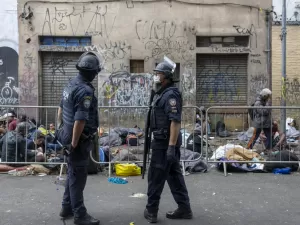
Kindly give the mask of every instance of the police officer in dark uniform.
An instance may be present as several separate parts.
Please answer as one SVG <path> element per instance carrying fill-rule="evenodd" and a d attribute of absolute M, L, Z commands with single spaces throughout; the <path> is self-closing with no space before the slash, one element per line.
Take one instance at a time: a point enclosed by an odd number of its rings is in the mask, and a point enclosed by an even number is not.
<path fill-rule="evenodd" d="M 97 225 L 101 222 L 88 214 L 84 204 L 83 193 L 86 183 L 89 158 L 89 153 L 93 148 L 93 136 L 97 131 L 99 122 L 97 105 L 97 99 L 94 93 L 95 90 L 91 83 L 101 70 L 100 61 L 96 55 L 91 52 L 87 52 L 80 57 L 76 66 L 80 73 L 65 86 L 58 114 L 60 128 L 57 135 L 57 139 L 65 146 L 65 150 L 67 157 L 68 171 L 64 195 L 60 215 L 63 219 L 74 215 L 74 223 L 80 225 Z"/>
<path fill-rule="evenodd" d="M 160 198 L 166 180 L 168 183 L 172 194 L 178 206 L 177 210 L 166 213 L 166 217 L 170 219 L 192 219 L 193 215 L 190 204 L 188 193 L 181 170 L 180 163 L 180 147 L 182 140 L 180 131 L 181 125 L 182 103 L 182 98 L 178 88 L 174 86 L 173 73 L 177 65 L 165 56 L 165 60 L 157 65 L 155 69 L 156 74 L 153 79 L 155 95 L 153 99 L 151 117 L 150 127 L 152 131 L 153 139 L 151 144 L 152 152 L 150 167 L 148 173 L 148 201 L 144 212 L 144 216 L 149 223 L 157 223 L 157 215 L 159 207 Z"/>

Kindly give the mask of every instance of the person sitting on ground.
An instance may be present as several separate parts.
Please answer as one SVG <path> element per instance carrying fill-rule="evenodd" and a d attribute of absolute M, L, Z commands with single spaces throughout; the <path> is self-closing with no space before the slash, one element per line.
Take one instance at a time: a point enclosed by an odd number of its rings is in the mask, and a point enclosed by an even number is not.
<path fill-rule="evenodd" d="M 34 136 L 33 138 L 34 138 L 33 140 L 29 140 L 27 144 L 27 150 L 37 150 L 38 152 L 45 153 L 45 136 L 39 131 L 37 131 Z"/>
<path fill-rule="evenodd" d="M 50 133 L 55 134 L 56 129 L 55 128 L 54 124 L 52 123 L 50 123 L 49 128 L 49 132 L 52 132 Z"/>
<path fill-rule="evenodd" d="M 273 151 L 277 151 L 286 150 L 287 148 L 286 138 L 285 134 L 280 132 L 277 121 L 273 121 L 272 124 L 272 144 L 271 148 Z M 260 139 L 265 142 L 266 141 L 266 137 L 264 133 L 263 132 L 260 136 Z M 265 144 L 266 146 L 266 143 Z"/>
<path fill-rule="evenodd" d="M 7 118 L 8 116 L 7 120 L 8 126 L 7 125 L 8 131 L 12 131 L 16 129 L 17 123 L 17 119 L 15 118 L 16 116 L 15 112 L 13 110 L 9 110 L 8 114 L 7 112 Z"/>
<path fill-rule="evenodd" d="M 18 120 L 19 124 L 21 122 L 27 122 L 27 116 L 25 114 L 21 114 L 19 117 L 19 122 Z"/>
<path fill-rule="evenodd" d="M 42 153 L 38 154 L 40 153 L 37 151 L 26 151 L 26 138 L 25 136 L 28 132 L 29 123 L 23 122 L 18 124 L 17 125 L 16 130 L 7 132 L 1 139 L 0 142 L 0 146 L 2 150 L 1 159 L 2 162 L 6 162 L 11 166 L 24 166 L 21 164 L 9 164 L 9 162 L 20 162 L 20 163 L 28 161 L 28 159 L 31 159 L 36 157 L 38 159 L 35 161 L 43 161 L 44 158 Z"/>

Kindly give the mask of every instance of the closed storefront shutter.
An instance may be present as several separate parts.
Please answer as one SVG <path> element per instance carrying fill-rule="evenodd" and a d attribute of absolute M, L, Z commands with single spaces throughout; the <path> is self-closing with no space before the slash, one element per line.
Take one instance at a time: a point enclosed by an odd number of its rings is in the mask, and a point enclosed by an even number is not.
<path fill-rule="evenodd" d="M 236 55 L 212 55 L 197 54 L 196 80 L 197 84 L 197 88 L 196 101 L 198 106 L 202 105 L 207 107 L 215 105 L 215 106 L 230 105 L 247 105 L 247 71 L 248 55 L 244 54 Z"/>
<path fill-rule="evenodd" d="M 42 77 L 41 75 L 42 83 L 42 89 L 40 89 L 41 100 L 43 106 L 59 106 L 64 86 L 68 83 L 69 79 L 73 78 L 78 74 L 78 70 L 76 68 L 76 64 L 79 58 L 82 53 L 78 52 L 43 52 L 42 59 Z M 56 116 L 57 110 L 47 110 L 47 122 L 46 119 L 46 110 L 42 110 L 42 123 L 52 123 L 56 122 L 57 114 Z M 98 77 L 92 83 L 95 88 L 95 93 L 98 97 Z"/>

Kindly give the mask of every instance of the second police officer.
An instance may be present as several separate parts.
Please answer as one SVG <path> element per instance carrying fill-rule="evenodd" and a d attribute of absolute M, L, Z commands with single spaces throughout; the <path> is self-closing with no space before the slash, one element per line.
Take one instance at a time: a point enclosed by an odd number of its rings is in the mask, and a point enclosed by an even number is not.
<path fill-rule="evenodd" d="M 100 60 L 93 52 L 85 52 L 79 59 L 76 66 L 80 73 L 75 78 L 71 79 L 64 89 L 60 106 L 58 113 L 58 119 L 61 124 L 60 129 L 58 132 L 57 139 L 65 146 L 67 157 L 68 170 L 64 196 L 63 194 L 62 209 L 59 215 L 64 218 L 74 216 L 74 223 L 80 225 L 97 225 L 101 222 L 88 214 L 84 204 L 83 193 L 86 184 L 88 171 L 89 153 L 93 148 L 93 136 L 97 131 L 99 120 L 98 116 L 97 99 L 94 94 L 95 90 L 91 83 L 101 70 Z"/>
<path fill-rule="evenodd" d="M 179 92 L 178 88 L 174 86 L 174 71 L 177 65 L 165 56 L 165 60 L 157 65 L 155 69 L 156 74 L 153 79 L 155 95 L 153 99 L 152 106 L 153 109 L 151 113 L 150 126 L 153 133 L 153 139 L 151 144 L 152 152 L 150 167 L 148 173 L 148 201 L 144 212 L 144 216 L 149 223 L 157 223 L 157 215 L 159 207 L 160 198 L 166 181 L 167 181 L 178 207 L 175 211 L 167 212 L 166 217 L 170 219 L 192 219 L 193 215 L 191 210 L 189 196 L 181 170 L 180 165 L 180 147 L 182 140 L 180 131 L 181 127 L 182 101 L 181 93 Z"/>

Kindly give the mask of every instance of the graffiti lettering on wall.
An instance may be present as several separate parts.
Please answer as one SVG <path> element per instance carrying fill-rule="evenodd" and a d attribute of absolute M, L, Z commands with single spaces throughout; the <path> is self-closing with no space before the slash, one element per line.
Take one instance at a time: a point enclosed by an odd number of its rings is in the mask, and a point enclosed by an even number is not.
<path fill-rule="evenodd" d="M 212 49 L 213 52 L 216 53 L 247 53 L 251 52 L 251 49 L 250 48 L 242 47 L 219 47 L 213 46 Z"/>
<path fill-rule="evenodd" d="M 112 63 L 111 66 L 111 68 L 106 68 L 108 72 L 114 73 L 115 72 L 120 71 L 124 71 L 129 72 L 129 66 L 123 63 L 118 64 L 114 63 Z"/>
<path fill-rule="evenodd" d="M 42 29 L 42 35 L 47 33 L 52 34 L 56 34 L 56 30 L 58 29 L 62 31 L 68 29 L 72 31 L 73 35 L 80 35 L 84 34 L 88 36 L 100 36 L 108 39 L 113 29 L 116 16 L 113 17 L 113 19 L 107 19 L 108 9 L 107 5 L 101 6 L 95 5 L 92 9 L 85 6 L 79 7 L 72 7 L 72 9 L 63 9 L 55 7 L 53 11 L 48 8 L 46 9 L 44 21 Z M 108 21 L 113 21 L 110 25 Z M 90 18 L 92 19 L 85 19 Z"/>
<path fill-rule="evenodd" d="M 286 86 L 286 100 L 289 105 L 299 105 L 300 103 L 300 83 L 298 78 L 293 78 L 295 79 L 286 79 L 286 83 L 285 88 Z"/>
<path fill-rule="evenodd" d="M 165 55 L 168 55 L 173 58 L 178 58 L 185 62 L 187 62 L 191 61 L 193 57 L 194 57 L 193 52 L 195 49 L 194 45 L 185 39 L 179 38 L 174 39 L 176 40 L 172 40 L 168 38 L 163 38 L 165 39 L 160 39 L 153 41 L 149 41 L 145 43 L 145 49 L 150 51 L 151 53 L 150 55 L 145 57 L 145 61 L 148 61 L 150 58 L 159 59 Z"/>
<path fill-rule="evenodd" d="M 32 53 L 33 49 L 30 53 L 30 51 L 26 51 L 25 54 L 23 62 L 24 62 L 24 71 L 21 77 L 20 82 L 20 101 L 25 105 L 29 105 L 36 104 L 37 98 L 37 94 L 36 92 L 38 88 L 38 85 L 35 78 L 36 71 L 31 68 L 35 68 L 34 64 L 36 64 L 36 60 Z"/>
<path fill-rule="evenodd" d="M 100 96 L 104 96 L 99 102 L 102 106 L 106 105 L 113 106 L 144 106 L 148 105 L 152 86 L 152 75 L 148 74 L 131 74 L 125 71 L 121 71 L 110 74 L 108 80 L 103 83 L 101 92 Z"/>
<path fill-rule="evenodd" d="M 65 74 L 65 67 L 70 63 L 68 62 L 73 62 L 70 59 L 59 56 L 57 57 L 52 57 L 50 61 L 45 64 L 48 65 L 50 70 L 52 70 L 52 74 L 60 73 Z"/>
<path fill-rule="evenodd" d="M 142 20 L 138 20 L 136 23 L 136 34 L 139 40 L 146 40 L 150 39 L 150 40 L 154 39 L 159 40 L 159 39 L 172 38 L 175 34 L 177 29 L 177 25 L 172 21 L 154 21 Z"/>
<path fill-rule="evenodd" d="M 243 77 L 238 74 L 241 69 L 237 66 L 228 65 L 230 66 L 224 66 L 220 65 L 217 69 L 211 69 L 211 67 L 201 66 L 199 73 L 200 74 L 198 83 L 200 84 L 199 90 L 200 94 L 200 101 L 208 101 L 212 103 L 222 103 L 230 101 L 230 102 L 239 101 L 246 101 L 246 95 L 242 89 L 242 88 L 246 89 L 245 77 Z M 245 83 L 245 86 L 243 87 L 240 86 L 241 83 Z"/>
<path fill-rule="evenodd" d="M 250 38 L 250 47 L 255 48 L 257 48 L 257 35 L 256 30 L 254 25 L 253 24 L 249 27 L 251 28 L 245 28 L 238 25 L 234 25 L 233 27 L 237 32 L 238 34 L 243 35 L 248 35 Z"/>
<path fill-rule="evenodd" d="M 126 42 L 127 41 L 123 41 L 113 42 L 112 41 L 102 44 L 90 46 L 85 47 L 85 50 L 88 51 L 95 51 L 99 53 L 103 58 L 105 61 L 109 61 L 114 60 L 123 59 L 126 57 L 130 58 L 131 56 L 131 45 Z"/>
<path fill-rule="evenodd" d="M 0 47 L 0 101 L 0 105 L 14 105 L 19 103 L 18 97 L 19 93 L 18 82 L 18 55 L 15 50 L 9 47 Z"/>
<path fill-rule="evenodd" d="M 259 59 L 261 55 L 259 54 L 250 54 L 251 59 L 250 60 L 251 63 L 256 64 L 261 64 L 261 60 Z"/>
<path fill-rule="evenodd" d="M 270 87 L 269 86 L 268 78 L 262 73 L 258 73 L 260 74 L 254 74 L 250 76 L 250 86 L 249 84 L 250 91 L 250 95 L 252 98 L 256 98 L 261 91 L 262 89 Z"/>

